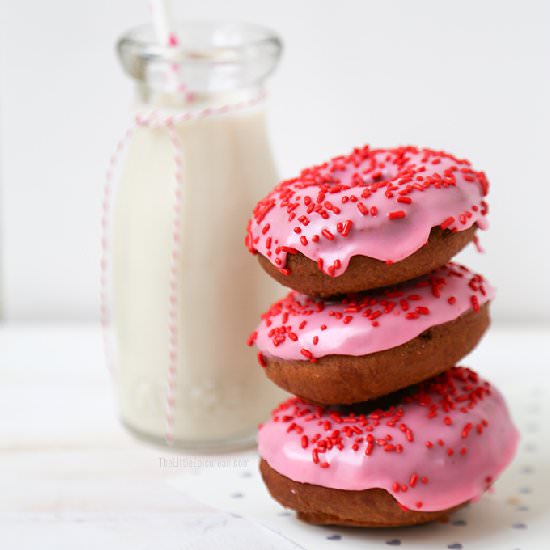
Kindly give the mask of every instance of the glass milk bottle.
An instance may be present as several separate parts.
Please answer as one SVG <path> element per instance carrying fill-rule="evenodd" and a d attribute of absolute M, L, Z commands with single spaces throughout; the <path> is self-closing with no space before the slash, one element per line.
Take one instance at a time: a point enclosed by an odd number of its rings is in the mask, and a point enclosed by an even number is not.
<path fill-rule="evenodd" d="M 170 48 L 156 44 L 150 28 L 138 28 L 122 36 L 117 47 L 123 67 L 136 83 L 135 123 L 122 151 L 113 190 L 110 253 L 110 306 L 113 377 L 123 423 L 132 431 L 147 438 L 192 449 L 228 448 L 252 442 L 258 425 L 282 396 L 267 380 L 246 342 L 269 298 L 269 282 L 244 246 L 245 226 L 257 200 L 276 183 L 276 174 L 267 137 L 263 95 L 264 81 L 275 68 L 281 52 L 280 40 L 271 31 L 252 25 L 209 23 L 188 23 L 177 27 L 178 46 Z"/>

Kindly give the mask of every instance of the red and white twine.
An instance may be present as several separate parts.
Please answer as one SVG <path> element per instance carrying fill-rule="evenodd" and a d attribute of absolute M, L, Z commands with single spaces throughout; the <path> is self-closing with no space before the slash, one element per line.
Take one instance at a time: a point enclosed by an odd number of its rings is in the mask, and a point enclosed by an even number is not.
<path fill-rule="evenodd" d="M 174 152 L 174 175 L 175 183 L 173 209 L 172 233 L 172 247 L 170 259 L 169 278 L 169 350 L 166 407 L 166 423 L 165 438 L 168 444 L 172 444 L 174 436 L 176 391 L 178 354 L 178 300 L 179 288 L 178 281 L 180 254 L 180 250 L 182 187 L 183 180 L 182 169 L 181 146 L 174 126 L 170 124 L 167 128 L 169 138 Z"/>
<path fill-rule="evenodd" d="M 111 325 L 110 288 L 109 274 L 111 267 L 109 262 L 110 252 L 110 234 L 112 210 L 112 199 L 115 189 L 115 172 L 121 156 L 135 130 L 139 128 L 166 128 L 173 152 L 175 186 L 173 195 L 170 264 L 169 271 L 167 354 L 168 359 L 165 428 L 165 439 L 168 444 L 173 444 L 175 427 L 175 409 L 177 394 L 177 377 L 179 354 L 178 314 L 180 310 L 179 303 L 179 270 L 181 254 L 181 212 L 183 188 L 183 168 L 182 147 L 176 129 L 177 125 L 193 120 L 199 120 L 213 116 L 219 116 L 250 108 L 262 102 L 266 98 L 263 92 L 250 99 L 232 104 L 224 104 L 218 107 L 209 107 L 197 110 L 181 111 L 170 113 L 157 110 L 136 114 L 133 122 L 117 145 L 108 165 L 103 191 L 101 215 L 100 296 L 100 318 L 102 329 L 106 362 L 111 373 L 114 371 L 112 336 L 110 330 Z"/>

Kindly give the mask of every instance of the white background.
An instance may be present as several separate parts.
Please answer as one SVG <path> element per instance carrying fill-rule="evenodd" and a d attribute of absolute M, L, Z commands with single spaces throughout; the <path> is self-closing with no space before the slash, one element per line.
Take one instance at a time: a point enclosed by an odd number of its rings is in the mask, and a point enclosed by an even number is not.
<path fill-rule="evenodd" d="M 286 45 L 285 57 L 271 83 L 270 118 L 273 144 L 282 176 L 291 176 L 301 167 L 365 142 L 377 145 L 417 144 L 443 148 L 470 159 L 491 178 L 492 230 L 480 236 L 488 254 L 480 256 L 470 250 L 460 258 L 490 277 L 500 291 L 493 312 L 498 321 L 550 320 L 549 249 L 550 198 L 548 162 L 550 150 L 550 3 L 542 0 L 493 1 L 287 0 L 269 1 L 247 0 L 175 0 L 176 13 L 187 18 L 225 18 L 261 23 L 279 30 Z M 1 265 L 3 315 L 9 320 L 92 320 L 97 317 L 100 192 L 107 159 L 126 125 L 132 84 L 123 76 L 114 55 L 113 44 L 120 31 L 148 19 L 147 0 L 0 0 L 0 89 Z"/>

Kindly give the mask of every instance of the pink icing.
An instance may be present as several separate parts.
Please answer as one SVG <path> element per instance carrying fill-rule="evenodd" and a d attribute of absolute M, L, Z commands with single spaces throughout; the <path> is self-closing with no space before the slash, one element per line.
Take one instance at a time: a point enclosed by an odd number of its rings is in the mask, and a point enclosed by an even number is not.
<path fill-rule="evenodd" d="M 259 202 L 249 223 L 246 241 L 250 251 L 260 253 L 282 270 L 286 264 L 287 253 L 300 252 L 308 258 L 317 262 L 322 270 L 334 277 L 344 272 L 352 256 L 361 255 L 393 263 L 406 258 L 425 244 L 433 227 L 439 226 L 455 231 L 463 231 L 476 224 L 482 229 L 486 228 L 487 205 L 483 199 L 489 189 L 485 173 L 474 171 L 468 161 L 458 159 L 446 153 L 411 147 L 387 149 L 370 149 L 366 146 L 355 150 L 350 155 L 337 157 L 326 163 L 303 170 L 298 178 L 282 182 L 265 198 Z"/>
<path fill-rule="evenodd" d="M 360 356 L 395 347 L 414 338 L 429 328 L 455 319 L 472 308 L 476 309 L 494 297 L 494 290 L 481 276 L 456 263 L 450 263 L 427 275 L 393 288 L 347 298 L 341 301 L 323 301 L 291 291 L 284 299 L 277 302 L 262 316 L 262 320 L 251 339 L 263 355 L 284 359 L 314 359 L 333 354 Z"/>
<path fill-rule="evenodd" d="M 294 481 L 345 490 L 384 489 L 391 493 L 401 505 L 409 509 L 432 511 L 446 509 L 479 497 L 511 461 L 515 453 L 519 436 L 512 422 L 501 394 L 468 368 L 456 367 L 416 387 L 415 392 L 395 406 L 360 415 L 358 410 L 354 415 L 334 407 L 325 409 L 306 404 L 294 397 L 279 406 L 259 431 L 259 454 L 275 470 Z"/>

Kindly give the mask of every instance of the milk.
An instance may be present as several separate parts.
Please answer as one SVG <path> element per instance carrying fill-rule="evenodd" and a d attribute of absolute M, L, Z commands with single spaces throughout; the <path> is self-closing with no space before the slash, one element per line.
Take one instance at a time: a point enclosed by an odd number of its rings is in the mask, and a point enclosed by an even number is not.
<path fill-rule="evenodd" d="M 112 228 L 112 312 L 115 356 L 113 375 L 122 421 L 135 432 L 160 441 L 167 432 L 167 414 L 173 414 L 173 437 L 176 443 L 191 447 L 204 447 L 241 442 L 252 437 L 257 426 L 281 398 L 283 393 L 268 382 L 246 340 L 273 295 L 272 286 L 244 245 L 245 227 L 255 204 L 276 182 L 276 174 L 267 138 L 264 109 L 260 106 L 179 124 L 175 127 L 182 160 L 182 188 L 177 269 L 175 275 L 178 290 L 175 325 L 177 360 L 173 405 L 167 403 L 169 374 L 170 332 L 170 272 L 173 236 L 175 176 L 174 151 L 166 128 L 137 128 L 129 141 L 114 200 Z"/>

